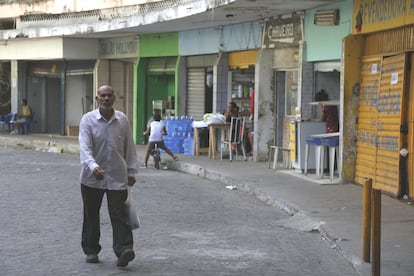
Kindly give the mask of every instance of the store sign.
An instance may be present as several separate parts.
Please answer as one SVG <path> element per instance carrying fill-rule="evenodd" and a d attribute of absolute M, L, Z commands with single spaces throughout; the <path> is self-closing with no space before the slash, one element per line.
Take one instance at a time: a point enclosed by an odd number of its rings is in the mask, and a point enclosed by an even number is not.
<path fill-rule="evenodd" d="M 353 23 L 353 34 L 360 34 L 373 32 L 400 27 L 406 25 L 410 25 L 414 23 L 414 0 L 380 0 L 382 1 L 374 0 L 354 0 Z"/>
<path fill-rule="evenodd" d="M 301 30 L 301 21 L 299 17 L 292 17 L 294 18 L 272 20 L 267 22 L 265 27 L 265 31 L 263 43 L 263 48 L 282 48 L 289 47 L 293 45 L 297 45 L 301 39 L 302 35 Z"/>
<path fill-rule="evenodd" d="M 99 45 L 100 53 L 100 58 L 104 59 L 119 58 L 136 58 L 138 55 L 138 37 L 130 37 L 128 38 L 118 38 L 101 40 Z"/>

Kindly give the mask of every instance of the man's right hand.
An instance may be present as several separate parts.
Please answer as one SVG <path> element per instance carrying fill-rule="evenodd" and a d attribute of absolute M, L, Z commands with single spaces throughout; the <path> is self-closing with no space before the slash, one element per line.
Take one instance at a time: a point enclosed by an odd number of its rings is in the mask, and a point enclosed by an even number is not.
<path fill-rule="evenodd" d="M 96 167 L 93 172 L 94 177 L 98 180 L 102 180 L 104 177 L 104 170 L 100 167 Z"/>

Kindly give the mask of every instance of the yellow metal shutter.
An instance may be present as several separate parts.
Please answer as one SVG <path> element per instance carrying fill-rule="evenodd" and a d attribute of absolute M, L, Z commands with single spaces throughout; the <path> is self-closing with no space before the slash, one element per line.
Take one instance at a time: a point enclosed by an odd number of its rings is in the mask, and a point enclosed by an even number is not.
<path fill-rule="evenodd" d="M 381 57 L 362 58 L 361 79 L 359 101 L 359 105 L 357 131 L 357 150 L 355 174 L 355 183 L 364 184 L 364 178 L 370 178 L 374 180 L 375 176 L 376 148 L 376 140 L 377 118 L 378 114 L 377 109 L 377 103 L 381 73 Z"/>
<path fill-rule="evenodd" d="M 362 58 L 361 83 L 361 90 L 359 99 L 357 152 L 356 165 L 355 182 L 363 184 L 364 178 L 372 178 L 374 188 L 383 190 L 398 196 L 400 190 L 400 158 L 399 151 L 402 147 L 402 141 L 403 137 L 400 131 L 401 127 L 404 123 L 403 117 L 405 108 L 403 102 L 405 87 L 406 56 L 404 54 L 382 58 L 378 57 Z"/>
<path fill-rule="evenodd" d="M 402 136 L 400 131 L 403 124 L 404 107 L 403 103 L 405 87 L 405 77 L 406 55 L 403 54 L 384 58 L 381 73 L 381 78 L 380 89 L 378 99 L 378 106 L 377 143 L 376 172 L 375 181 L 373 182 L 374 188 L 389 192 L 397 196 L 400 189 L 400 156 L 399 152 L 402 147 Z"/>

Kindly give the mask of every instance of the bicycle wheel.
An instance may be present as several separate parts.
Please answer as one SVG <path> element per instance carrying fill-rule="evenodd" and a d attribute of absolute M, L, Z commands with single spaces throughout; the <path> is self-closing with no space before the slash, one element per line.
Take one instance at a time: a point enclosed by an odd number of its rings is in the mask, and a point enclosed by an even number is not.
<path fill-rule="evenodd" d="M 159 158 L 155 158 L 154 160 L 154 164 L 156 169 L 159 170 L 160 165 Z"/>

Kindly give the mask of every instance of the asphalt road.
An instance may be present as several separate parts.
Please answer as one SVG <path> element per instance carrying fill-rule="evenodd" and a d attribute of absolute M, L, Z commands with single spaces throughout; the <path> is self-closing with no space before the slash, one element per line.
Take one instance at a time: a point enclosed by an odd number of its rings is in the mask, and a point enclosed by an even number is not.
<path fill-rule="evenodd" d="M 227 189 L 222 185 L 193 176 L 173 171 L 156 170 L 151 166 L 147 169 L 141 169 L 137 176 L 138 182 L 133 189 L 136 208 L 140 216 L 142 227 L 134 231 L 136 257 L 125 270 L 116 267 L 116 258 L 112 251 L 112 232 L 105 203 L 101 211 L 101 250 L 99 264 L 87 264 L 80 246 L 82 207 L 78 177 L 80 167 L 79 156 L 22 150 L 0 149 L 0 275 L 198 275 L 357 275 L 351 265 L 317 233 L 294 227 L 293 218 L 275 207 L 268 206 L 252 196 L 240 191 Z"/>

